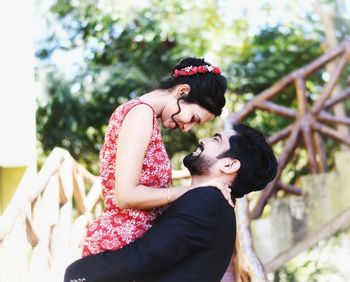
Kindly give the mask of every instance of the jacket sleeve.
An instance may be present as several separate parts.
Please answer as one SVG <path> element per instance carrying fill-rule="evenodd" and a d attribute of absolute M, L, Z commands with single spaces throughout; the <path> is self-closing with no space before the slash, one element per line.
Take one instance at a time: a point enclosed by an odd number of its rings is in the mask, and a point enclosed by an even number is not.
<path fill-rule="evenodd" d="M 65 275 L 65 282 L 78 281 L 85 278 L 87 282 L 132 281 L 160 271 L 164 270 L 205 247 L 210 245 L 213 239 L 215 229 L 218 223 L 217 219 L 220 214 L 220 208 L 222 204 L 221 194 L 217 189 L 206 187 L 202 187 L 189 191 L 172 204 L 161 216 L 158 222 L 153 226 L 139 239 L 117 251 L 110 251 L 103 253 L 86 257 L 76 261 L 67 268 Z"/>

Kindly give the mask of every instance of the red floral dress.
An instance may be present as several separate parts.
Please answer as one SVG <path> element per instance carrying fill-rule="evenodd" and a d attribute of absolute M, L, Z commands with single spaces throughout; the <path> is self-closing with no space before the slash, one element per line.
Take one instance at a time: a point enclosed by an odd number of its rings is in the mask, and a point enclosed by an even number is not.
<path fill-rule="evenodd" d="M 119 208 L 115 200 L 115 162 L 117 151 L 117 142 L 122 122 L 128 111 L 138 104 L 147 104 L 139 99 L 133 99 L 120 106 L 115 110 L 110 119 L 105 136 L 105 141 L 100 152 L 100 172 L 101 182 L 103 187 L 102 194 L 105 200 L 105 208 L 102 214 L 93 223 L 89 225 L 83 245 L 82 256 L 100 253 L 107 250 L 116 250 L 133 241 L 144 234 L 152 225 L 157 217 L 160 213 L 160 209 L 144 210 L 123 209 Z M 140 184 L 150 187 L 161 188 L 168 188 L 171 182 L 171 166 L 170 161 L 164 147 L 157 121 L 157 118 L 153 110 L 154 115 L 152 136 L 147 148 L 143 162 L 140 178 Z"/>

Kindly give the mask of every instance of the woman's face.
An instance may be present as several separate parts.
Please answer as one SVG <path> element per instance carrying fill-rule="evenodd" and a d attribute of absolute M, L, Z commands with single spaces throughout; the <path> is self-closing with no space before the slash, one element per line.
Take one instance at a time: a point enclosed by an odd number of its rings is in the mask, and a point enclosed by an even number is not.
<path fill-rule="evenodd" d="M 192 103 L 188 103 L 181 99 L 179 103 L 180 109 L 180 113 L 176 114 L 179 110 L 177 103 L 177 99 L 174 99 L 166 105 L 161 115 L 161 120 L 162 124 L 165 129 L 173 129 L 178 128 L 185 132 L 189 131 L 194 125 L 200 125 L 205 123 L 211 120 L 216 116 L 204 108 L 197 104 Z M 177 114 L 174 116 L 172 115 Z"/>

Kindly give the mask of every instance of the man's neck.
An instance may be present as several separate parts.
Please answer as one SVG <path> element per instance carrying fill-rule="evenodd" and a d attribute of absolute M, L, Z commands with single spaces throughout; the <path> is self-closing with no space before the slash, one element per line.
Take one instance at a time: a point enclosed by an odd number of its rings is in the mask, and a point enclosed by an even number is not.
<path fill-rule="evenodd" d="M 204 183 L 209 182 L 214 179 L 216 179 L 220 181 L 224 184 L 231 185 L 232 183 L 232 178 L 230 177 L 222 176 L 204 175 L 194 175 L 191 180 L 191 184 L 196 186 Z"/>
<path fill-rule="evenodd" d="M 196 176 L 192 176 L 191 184 L 194 185 L 198 185 L 204 182 L 207 182 L 211 180 L 211 178 L 210 177 L 201 175 L 202 176 L 194 175 Z"/>

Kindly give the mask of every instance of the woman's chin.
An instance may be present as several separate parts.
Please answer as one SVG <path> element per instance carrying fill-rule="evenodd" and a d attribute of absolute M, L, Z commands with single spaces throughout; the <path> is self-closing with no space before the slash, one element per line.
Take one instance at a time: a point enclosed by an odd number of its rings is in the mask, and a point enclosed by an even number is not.
<path fill-rule="evenodd" d="M 165 129 L 176 129 L 177 127 L 177 125 L 172 123 L 165 123 L 167 124 L 162 123 L 162 127 Z"/>
<path fill-rule="evenodd" d="M 172 129 L 172 126 L 171 125 L 162 123 L 163 130 L 164 129 Z"/>

